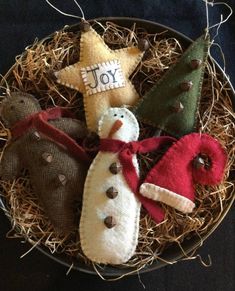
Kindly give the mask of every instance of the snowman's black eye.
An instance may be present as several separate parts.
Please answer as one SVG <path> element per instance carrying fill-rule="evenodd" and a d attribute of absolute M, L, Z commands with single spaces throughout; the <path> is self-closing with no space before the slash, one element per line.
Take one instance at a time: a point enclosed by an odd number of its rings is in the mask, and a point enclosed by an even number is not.
<path fill-rule="evenodd" d="M 124 115 L 121 115 L 121 118 L 124 118 Z"/>
<path fill-rule="evenodd" d="M 25 103 L 23 99 L 22 99 L 18 102 L 22 103 Z"/>
<path fill-rule="evenodd" d="M 117 114 L 114 114 L 114 116 L 117 116 Z"/>

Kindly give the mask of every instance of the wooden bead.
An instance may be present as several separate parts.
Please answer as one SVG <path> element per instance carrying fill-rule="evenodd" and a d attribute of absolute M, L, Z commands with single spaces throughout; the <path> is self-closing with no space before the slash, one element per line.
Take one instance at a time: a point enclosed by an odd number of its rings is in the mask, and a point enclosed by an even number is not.
<path fill-rule="evenodd" d="M 36 131 L 35 130 L 32 134 L 33 138 L 36 140 L 40 140 L 41 139 L 40 134 Z"/>
<path fill-rule="evenodd" d="M 80 24 L 79 27 L 80 25 L 80 30 L 83 32 L 88 32 L 90 30 L 90 26 L 89 22 L 85 21 L 86 20 L 81 20 Z"/>
<path fill-rule="evenodd" d="M 51 70 L 48 70 L 47 76 L 48 74 L 48 79 L 54 82 L 57 82 L 58 78 L 57 80 L 56 74 L 54 70 L 50 69 Z"/>
<path fill-rule="evenodd" d="M 174 113 L 178 113 L 182 111 L 184 108 L 183 104 L 179 101 L 176 101 L 171 107 L 171 111 Z"/>
<path fill-rule="evenodd" d="M 88 134 L 84 139 L 83 142 L 83 146 L 86 151 L 89 152 L 98 151 L 99 149 L 100 139 L 97 133 L 93 132 L 89 133 Z"/>
<path fill-rule="evenodd" d="M 138 46 L 139 50 L 144 52 L 144 51 L 148 50 L 150 45 L 149 44 L 148 40 L 144 39 L 140 39 L 138 42 Z"/>
<path fill-rule="evenodd" d="M 67 179 L 65 175 L 61 174 L 59 174 L 58 177 L 60 183 L 64 186 L 66 185 L 67 181 Z"/>
<path fill-rule="evenodd" d="M 202 65 L 202 61 L 199 59 L 193 59 L 192 61 L 191 59 L 190 66 L 193 70 L 199 69 L 198 68 Z"/>
<path fill-rule="evenodd" d="M 194 158 L 193 163 L 194 168 L 196 169 L 200 169 L 205 167 L 205 163 L 203 158 L 200 156 L 196 156 L 198 157 Z"/>
<path fill-rule="evenodd" d="M 49 153 L 46 152 L 42 154 L 42 157 L 45 162 L 50 163 L 52 162 L 53 158 L 53 156 Z"/>
<path fill-rule="evenodd" d="M 107 189 L 106 194 L 108 198 L 112 199 L 116 198 L 118 194 L 118 190 L 114 187 L 111 187 Z"/>
<path fill-rule="evenodd" d="M 191 90 L 192 86 L 193 86 L 193 82 L 191 81 L 185 81 L 181 83 L 180 86 L 181 90 L 186 92 L 187 91 Z"/>
<path fill-rule="evenodd" d="M 107 216 L 104 220 L 104 223 L 107 228 L 113 228 L 116 224 L 116 223 L 115 219 L 111 216 Z"/>
<path fill-rule="evenodd" d="M 119 165 L 115 162 L 111 164 L 109 168 L 109 169 L 111 173 L 116 175 L 117 174 L 121 171 L 121 166 Z"/>

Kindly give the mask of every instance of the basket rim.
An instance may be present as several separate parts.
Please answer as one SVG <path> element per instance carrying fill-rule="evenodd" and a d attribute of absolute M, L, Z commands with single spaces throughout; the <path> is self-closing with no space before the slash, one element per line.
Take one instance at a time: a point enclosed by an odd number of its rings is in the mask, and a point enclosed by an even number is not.
<path fill-rule="evenodd" d="M 138 18 L 124 17 L 101 17 L 88 20 L 90 22 L 99 22 L 104 23 L 108 21 L 111 21 L 120 25 L 129 27 L 134 23 L 141 27 L 154 32 L 161 31 L 166 31 L 172 36 L 179 38 L 186 46 L 190 45 L 193 41 L 192 39 L 180 32 L 172 28 L 157 22 Z M 153 271 L 165 266 L 169 263 L 176 262 L 183 258 L 184 256 L 183 252 L 179 249 L 178 249 L 175 256 L 167 261 L 167 256 L 172 257 L 172 254 L 164 256 L 165 250 L 162 255 L 163 261 L 159 260 L 155 260 L 152 264 L 145 267 L 138 271 L 133 268 L 126 268 L 120 269 L 108 265 L 98 273 L 108 278 L 128 275 L 136 275 L 137 273 L 144 273 Z M 198 249 L 203 243 L 217 228 L 220 225 L 230 209 L 235 199 L 234 190 L 232 197 L 228 204 L 224 209 L 219 219 L 200 239 L 197 237 L 191 237 L 195 240 L 190 239 L 188 242 L 183 242 L 185 255 L 193 251 Z M 97 275 L 97 273 L 92 266 L 87 266 L 84 264 L 79 265 L 76 260 L 75 262 L 71 261 L 68 255 L 52 255 L 44 246 L 35 246 L 39 251 L 51 259 L 63 265 L 69 269 L 73 263 L 72 269 L 74 269 L 88 274 Z M 233 106 L 234 111 L 235 109 L 235 91 L 230 80 L 216 60 L 212 60 L 215 62 L 216 69 L 226 80 L 231 90 L 230 96 Z M 4 212 L 10 221 L 7 208 L 0 192 L 0 207 Z M 67 25 L 63 28 L 67 31 L 79 31 L 79 24 L 77 23 L 72 25 Z M 3 77 L 6 79 L 16 64 L 13 64 Z M 39 41 L 44 41 L 51 38 L 54 34 L 52 33 Z M 3 83 L 3 78 L 0 84 L 1 86 Z M 22 55 L 26 53 L 25 50 Z"/>

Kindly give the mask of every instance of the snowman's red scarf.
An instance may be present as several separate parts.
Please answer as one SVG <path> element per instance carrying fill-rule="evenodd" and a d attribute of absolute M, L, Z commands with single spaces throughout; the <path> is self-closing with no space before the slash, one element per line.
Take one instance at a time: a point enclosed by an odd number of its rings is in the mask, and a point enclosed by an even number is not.
<path fill-rule="evenodd" d="M 65 147 L 72 155 L 82 161 L 89 162 L 90 159 L 82 147 L 77 144 L 75 140 L 70 137 L 69 135 L 62 131 L 51 125 L 48 121 L 57 119 L 61 117 L 72 117 L 72 113 L 65 109 L 58 107 L 54 107 L 56 108 L 51 108 L 44 111 L 41 111 L 31 115 L 20 121 L 15 124 L 11 129 L 12 138 L 16 139 L 23 135 L 29 130 L 33 128 L 55 142 L 61 146 Z"/>
<path fill-rule="evenodd" d="M 176 139 L 171 137 L 164 136 L 162 137 L 154 137 L 146 139 L 145 140 L 126 143 L 120 140 L 110 139 L 100 139 L 100 151 L 107 152 L 111 152 L 118 153 L 119 162 L 121 163 L 122 167 L 122 172 L 130 188 L 135 194 L 148 212 L 151 216 L 157 223 L 161 222 L 164 218 L 165 213 L 161 207 L 154 201 L 142 196 L 138 191 L 139 187 L 139 178 L 132 160 L 134 154 L 141 153 L 147 153 L 156 150 L 161 146 L 167 143 L 171 143 L 176 141 Z"/>

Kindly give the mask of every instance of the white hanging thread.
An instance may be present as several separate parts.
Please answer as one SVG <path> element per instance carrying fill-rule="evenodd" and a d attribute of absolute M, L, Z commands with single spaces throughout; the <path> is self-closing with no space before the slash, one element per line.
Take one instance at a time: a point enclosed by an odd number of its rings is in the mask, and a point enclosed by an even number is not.
<path fill-rule="evenodd" d="M 224 54 L 222 49 L 220 45 L 219 44 L 214 42 L 215 38 L 218 36 L 220 27 L 223 23 L 227 22 L 232 15 L 233 14 L 233 10 L 227 3 L 223 2 L 218 2 L 216 3 L 212 3 L 212 7 L 218 5 L 224 5 L 229 9 L 229 13 L 227 17 L 224 20 L 223 18 L 223 14 L 220 15 L 221 18 L 219 23 L 215 24 L 208 28 L 211 29 L 216 27 L 216 33 L 212 40 L 212 45 L 217 46 L 219 49 L 220 50 L 223 62 L 223 67 L 222 69 L 224 74 L 226 75 L 225 68 L 226 66 Z M 210 54 L 210 57 L 214 60 L 212 56 Z"/>
<path fill-rule="evenodd" d="M 216 33 L 214 37 L 213 38 L 212 43 L 217 36 L 218 36 L 219 30 L 222 24 L 228 21 L 228 20 L 231 16 L 233 13 L 233 9 L 227 3 L 223 2 L 217 2 L 206 0 L 202 0 L 205 2 L 206 8 L 206 20 L 207 24 L 206 29 L 206 33 L 207 35 L 212 28 L 216 28 Z M 224 17 L 222 13 L 220 16 L 220 21 L 217 23 L 210 26 L 209 19 L 209 6 L 213 7 L 217 5 L 222 5 L 226 6 L 229 10 L 229 12 L 228 16 L 224 19 Z"/>
<path fill-rule="evenodd" d="M 206 38 L 208 36 L 209 30 L 209 13 L 208 4 L 207 0 L 202 0 L 205 2 L 206 14 Z"/>
<path fill-rule="evenodd" d="M 85 19 L 84 13 L 81 7 L 76 0 L 73 0 L 76 5 L 79 9 L 81 13 L 82 16 L 75 15 L 66 13 L 62 11 L 52 4 L 49 0 L 45 0 L 47 3 L 49 5 L 58 12 L 63 15 L 66 16 L 82 20 L 86 20 Z"/>
<path fill-rule="evenodd" d="M 221 68 L 222 71 L 224 75 L 225 75 L 229 78 L 226 73 L 226 66 L 224 54 L 222 49 L 220 45 L 219 44 L 214 42 L 215 38 L 218 36 L 220 27 L 223 23 L 227 22 L 233 13 L 233 10 L 227 3 L 223 2 L 218 2 L 214 3 L 214 0 L 211 1 L 207 0 L 202 0 L 205 2 L 206 8 L 206 20 L 207 24 L 206 29 L 206 35 L 207 37 L 211 29 L 216 28 L 216 32 L 214 36 L 211 41 L 211 46 L 216 46 L 219 48 L 221 55 L 223 63 L 223 68 Z M 220 21 L 217 23 L 210 26 L 209 19 L 209 4 L 212 8 L 213 7 L 217 5 L 224 5 L 229 9 L 229 13 L 225 20 L 223 14 L 220 15 Z M 213 62 L 212 61 L 212 66 L 209 65 L 211 70 L 215 71 L 215 62 L 217 65 L 217 62 L 212 56 L 210 52 L 210 47 L 209 49 L 208 56 Z M 206 127 L 212 113 L 212 111 L 210 111 L 208 115 L 208 119 L 206 123 L 203 125 L 201 130 L 203 131 L 204 127 Z M 216 97 L 213 89 L 212 92 L 212 109 Z M 212 77 L 211 82 L 212 89 L 214 86 L 214 81 Z M 200 118 L 200 122 L 202 125 L 202 122 Z"/>
<path fill-rule="evenodd" d="M 224 74 L 226 75 L 225 70 L 225 59 L 221 46 L 217 43 L 214 42 L 215 38 L 218 36 L 219 32 L 219 30 L 222 24 L 228 21 L 228 20 L 231 16 L 233 14 L 233 10 L 227 3 L 223 2 L 214 2 L 214 0 L 211 1 L 207 0 L 202 0 L 205 2 L 206 8 L 206 17 L 207 21 L 206 36 L 210 31 L 211 29 L 216 28 L 216 32 L 211 41 L 211 46 L 217 46 L 219 49 L 220 50 L 223 62 L 223 67 L 222 69 Z M 217 23 L 210 26 L 209 23 L 209 8 L 208 10 L 209 4 L 212 8 L 213 7 L 217 5 L 224 5 L 229 9 L 229 13 L 225 20 L 223 14 L 220 15 L 220 21 Z M 211 55 L 209 50 L 209 55 L 212 60 L 216 62 L 214 58 Z"/>

